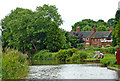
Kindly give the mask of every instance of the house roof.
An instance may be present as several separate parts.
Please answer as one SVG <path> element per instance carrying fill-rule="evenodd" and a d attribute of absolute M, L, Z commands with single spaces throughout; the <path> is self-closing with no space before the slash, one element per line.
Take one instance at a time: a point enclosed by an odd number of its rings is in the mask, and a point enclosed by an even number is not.
<path fill-rule="evenodd" d="M 69 33 L 79 37 L 82 36 L 84 38 L 90 37 L 94 31 L 83 31 L 79 32 L 69 32 Z"/>
<path fill-rule="evenodd" d="M 95 32 L 95 34 L 90 38 L 111 38 L 112 34 L 112 32 L 108 31 L 99 31 Z"/>

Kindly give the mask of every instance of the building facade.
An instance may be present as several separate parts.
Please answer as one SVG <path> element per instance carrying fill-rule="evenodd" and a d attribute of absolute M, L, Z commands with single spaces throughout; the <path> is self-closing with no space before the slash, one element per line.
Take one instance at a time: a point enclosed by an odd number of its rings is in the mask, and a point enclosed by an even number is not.
<path fill-rule="evenodd" d="M 83 40 L 84 40 L 85 46 L 89 46 L 92 45 L 96 47 L 96 46 L 100 46 L 103 47 L 107 45 L 112 45 L 112 27 L 110 27 L 110 31 L 97 31 L 95 27 L 93 27 L 93 31 L 80 31 L 80 29 L 78 26 L 76 29 L 76 32 L 71 32 L 69 33 L 79 37 L 80 36 L 82 36 Z"/>

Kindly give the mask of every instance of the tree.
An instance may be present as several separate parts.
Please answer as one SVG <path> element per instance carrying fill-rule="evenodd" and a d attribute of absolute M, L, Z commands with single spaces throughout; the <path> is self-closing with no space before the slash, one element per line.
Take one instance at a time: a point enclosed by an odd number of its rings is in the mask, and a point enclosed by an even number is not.
<path fill-rule="evenodd" d="M 37 49 L 37 47 L 35 46 L 39 45 L 41 49 L 45 49 L 46 47 L 44 43 L 43 44 L 44 38 L 45 40 L 47 36 L 47 32 L 49 32 L 50 27 L 53 27 L 54 29 L 54 26 L 51 26 L 52 22 L 54 21 L 58 26 L 62 24 L 63 21 L 62 20 L 60 15 L 57 11 L 57 8 L 55 6 L 51 5 L 50 6 L 45 4 L 45 5 L 37 7 L 35 12 L 32 11 L 28 9 L 18 8 L 14 9 L 16 10 L 11 11 L 10 15 L 6 16 L 3 20 L 2 18 L 2 23 L 1 23 L 3 31 L 2 30 L 3 42 L 3 48 L 8 47 L 17 49 L 23 52 L 25 52 L 31 50 L 33 48 Z M 41 42 L 38 42 L 39 41 Z"/>
<path fill-rule="evenodd" d="M 107 23 L 107 27 L 111 27 L 112 26 L 113 28 L 115 20 L 116 19 L 112 18 L 108 20 Z"/>
<path fill-rule="evenodd" d="M 117 42 L 116 38 L 115 34 L 116 34 L 115 30 L 114 30 L 116 28 L 117 26 L 117 24 L 120 18 L 120 10 L 117 10 L 115 15 L 115 19 L 113 27 L 114 27 L 113 31 L 114 29 L 113 34 L 112 32 L 112 37 L 113 41 L 112 42 L 112 46 L 116 46 L 117 44 L 116 40 Z"/>
<path fill-rule="evenodd" d="M 63 47 L 65 49 L 71 48 L 70 36 L 69 32 L 66 31 L 62 29 L 61 30 L 64 35 L 66 39 L 66 42 Z"/>
<path fill-rule="evenodd" d="M 51 22 L 50 25 L 48 33 L 47 31 L 46 37 L 44 41 L 45 44 L 47 49 L 51 51 L 54 51 L 55 52 L 61 49 L 62 47 L 63 49 L 63 47 L 66 42 L 66 40 L 64 39 L 66 39 L 64 34 L 61 33 L 61 31 L 58 26 L 56 22 Z"/>
<path fill-rule="evenodd" d="M 34 29 L 32 25 L 34 17 L 33 19 L 32 15 L 33 13 L 32 11 L 28 9 L 16 8 L 16 10 L 12 11 L 10 15 L 6 16 L 2 21 L 2 25 L 3 31 L 2 30 L 3 44 L 3 48 L 7 46 L 13 48 L 23 51 L 23 52 L 29 50 L 27 49 L 32 49 L 32 45 L 33 41 L 30 39 L 34 36 L 30 36 L 33 34 Z"/>
<path fill-rule="evenodd" d="M 75 23 L 74 25 L 72 25 L 72 31 L 76 31 L 76 28 L 78 26 L 80 27 L 80 31 L 83 31 L 84 30 L 87 31 L 87 28 L 89 29 L 88 31 L 91 31 L 92 29 L 91 28 L 95 27 L 98 28 L 98 27 L 103 25 L 107 27 L 107 23 L 106 22 L 104 22 L 104 20 L 101 20 L 101 19 L 97 21 L 95 21 L 90 19 L 84 19 L 84 20 Z M 89 28 L 87 27 L 87 28 L 84 27 L 89 26 Z M 90 28 L 90 27 L 92 27 Z"/>
<path fill-rule="evenodd" d="M 70 34 L 70 38 L 71 46 L 77 48 L 77 44 L 83 43 L 83 41 L 82 38 L 83 40 L 82 36 L 79 37 L 72 34 Z"/>
<path fill-rule="evenodd" d="M 93 30 L 90 26 L 86 25 L 82 30 L 83 31 L 92 31 Z"/>
<path fill-rule="evenodd" d="M 106 26 L 102 25 L 98 27 L 97 30 L 100 31 L 106 31 Z"/>
<path fill-rule="evenodd" d="M 110 28 L 108 27 L 107 26 L 106 31 L 110 31 Z"/>
<path fill-rule="evenodd" d="M 120 10 L 117 10 L 116 14 L 115 15 L 115 21 L 119 21 L 120 17 Z"/>
<path fill-rule="evenodd" d="M 116 31 L 115 35 L 117 42 L 117 44 L 119 47 L 120 50 L 120 18 L 119 21 L 118 21 L 115 29 L 115 33 Z"/>
<path fill-rule="evenodd" d="M 105 25 L 106 27 L 106 22 L 103 22 L 105 21 L 101 19 L 97 21 L 97 27 L 102 26 L 100 25 Z"/>

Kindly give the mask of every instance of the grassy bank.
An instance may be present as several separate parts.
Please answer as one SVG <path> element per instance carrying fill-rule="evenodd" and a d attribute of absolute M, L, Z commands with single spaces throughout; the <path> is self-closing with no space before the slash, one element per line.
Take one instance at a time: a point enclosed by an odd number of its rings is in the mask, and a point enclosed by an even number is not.
<path fill-rule="evenodd" d="M 14 50 L 10 49 L 12 50 L 6 50 L 6 52 L 2 54 L 2 79 L 22 79 L 27 75 L 29 70 L 28 67 L 28 62 L 26 58 L 22 53 L 17 51 L 18 50 Z"/>

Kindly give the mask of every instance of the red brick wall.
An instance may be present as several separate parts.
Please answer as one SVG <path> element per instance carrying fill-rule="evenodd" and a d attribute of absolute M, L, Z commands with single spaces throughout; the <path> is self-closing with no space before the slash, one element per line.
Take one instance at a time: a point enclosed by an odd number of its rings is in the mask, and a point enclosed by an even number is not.
<path fill-rule="evenodd" d="M 95 46 L 101 46 L 112 45 L 112 42 L 101 42 L 101 39 L 99 37 L 97 42 L 97 39 L 94 39 L 94 42 L 92 38 L 92 43 L 91 44 Z M 103 38 L 102 40 L 104 40 Z"/>
<path fill-rule="evenodd" d="M 86 39 L 88 38 L 84 38 L 85 44 L 85 46 L 89 46 L 91 44 L 87 45 L 86 44 L 86 43 L 90 43 L 90 36 L 88 40 Z"/>
<path fill-rule="evenodd" d="M 112 42 L 102 42 L 103 47 L 104 46 L 108 45 L 112 45 Z"/>
<path fill-rule="evenodd" d="M 101 44 L 100 38 L 96 39 L 94 39 L 94 42 L 92 38 L 92 43 L 90 44 L 95 45 L 96 45 L 100 46 Z"/>

